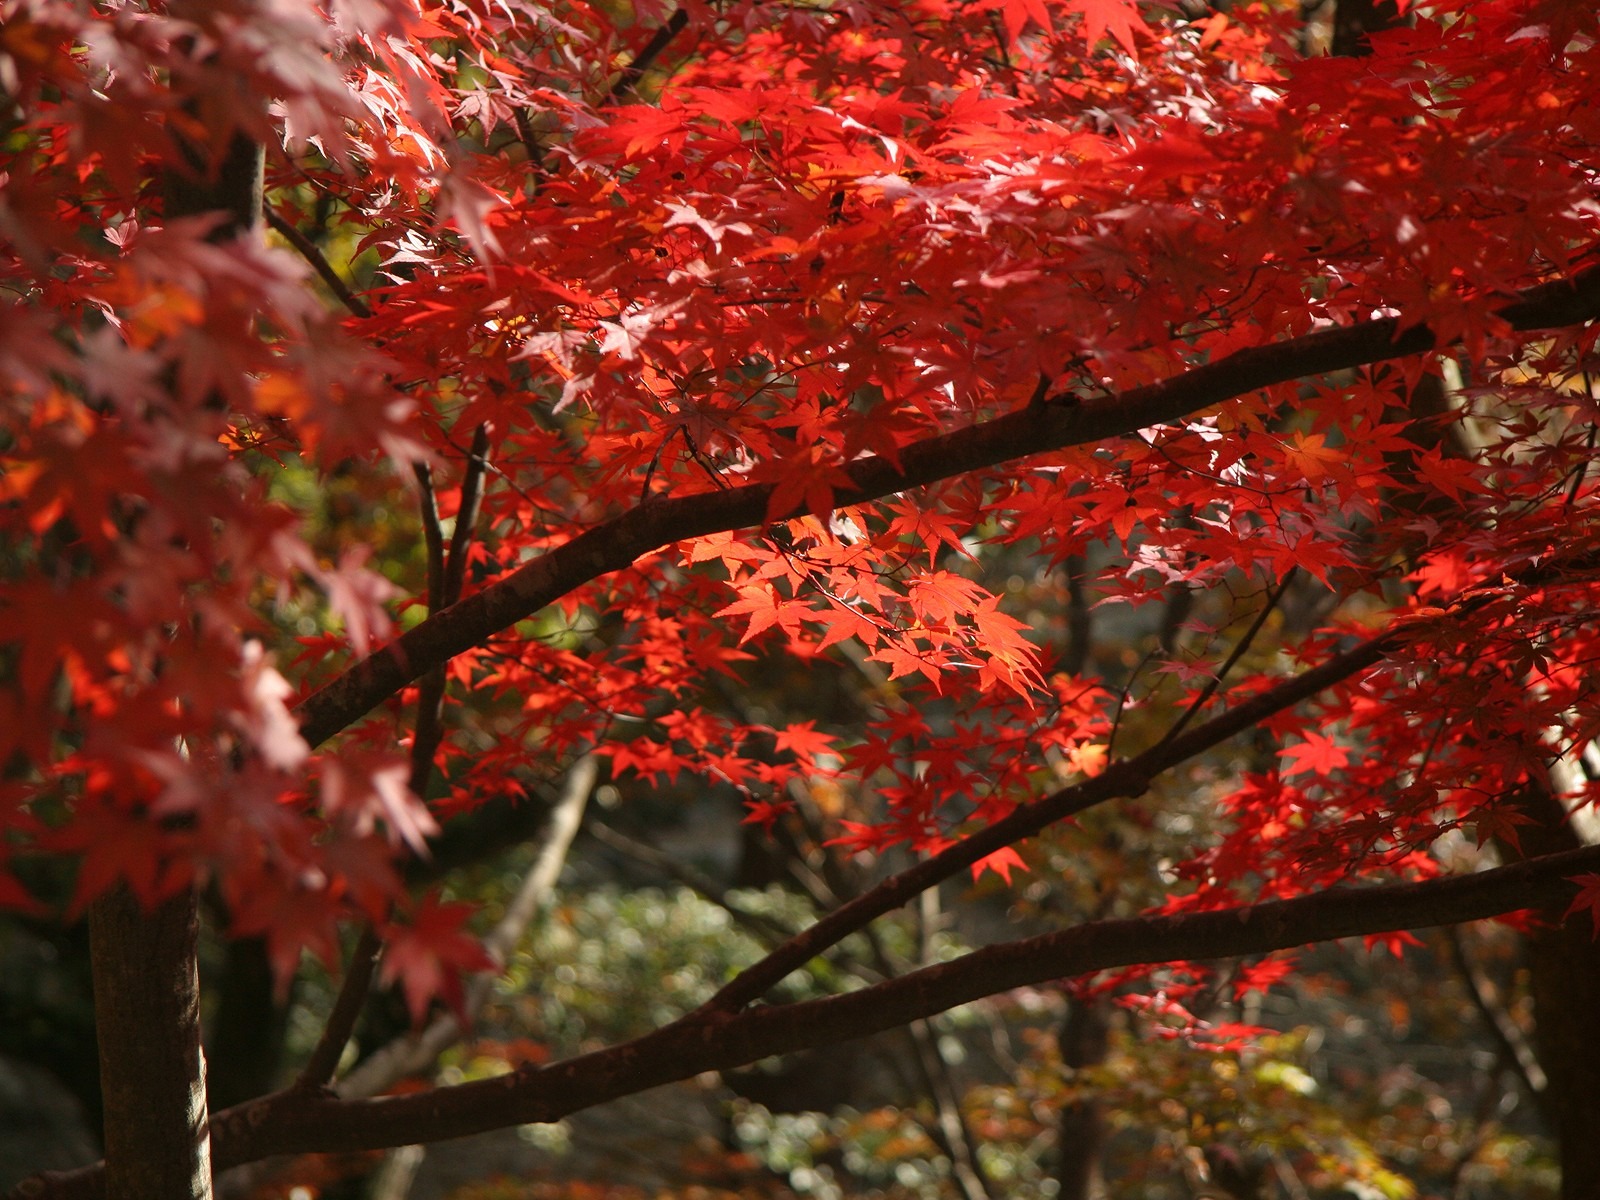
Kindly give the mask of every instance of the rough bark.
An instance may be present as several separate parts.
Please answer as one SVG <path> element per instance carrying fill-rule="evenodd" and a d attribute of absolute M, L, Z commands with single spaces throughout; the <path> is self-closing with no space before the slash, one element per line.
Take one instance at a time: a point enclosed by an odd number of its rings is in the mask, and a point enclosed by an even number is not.
<path fill-rule="evenodd" d="M 203 1055 L 201 1051 L 197 959 L 198 908 L 193 894 L 187 891 L 146 913 L 130 893 L 120 887 L 94 903 L 89 919 L 104 1117 L 105 1193 L 108 1200 L 212 1200 L 210 1153 Z"/>
<path fill-rule="evenodd" d="M 1101 1101 L 1093 1095 L 1084 1095 L 1062 1106 L 1058 1122 L 1059 1161 L 1057 1171 L 1060 1200 L 1102 1200 L 1106 1193 L 1102 1169 L 1102 1157 L 1106 1131 Z M 1099 1000 L 1073 1000 L 1057 1035 L 1063 1066 L 1075 1073 L 1102 1064 L 1109 1047 L 1109 1028 L 1105 1008 Z"/>
<path fill-rule="evenodd" d="M 1534 1043 L 1547 1080 L 1542 1107 L 1554 1122 L 1562 1174 L 1562 1200 L 1591 1200 L 1600 1194 L 1600 1037 L 1595 1026 L 1600 1014 L 1600 946 L 1589 921 L 1562 921 L 1563 905 L 1557 904 L 1540 908 L 1541 923 L 1527 936 L 1527 953 L 1535 1018 Z M 1582 845 L 1561 802 L 1541 780 L 1529 784 L 1518 798 L 1518 806 L 1533 822 L 1519 828 L 1518 845 L 1500 847 L 1509 858 L 1522 859 L 1577 849 Z"/>

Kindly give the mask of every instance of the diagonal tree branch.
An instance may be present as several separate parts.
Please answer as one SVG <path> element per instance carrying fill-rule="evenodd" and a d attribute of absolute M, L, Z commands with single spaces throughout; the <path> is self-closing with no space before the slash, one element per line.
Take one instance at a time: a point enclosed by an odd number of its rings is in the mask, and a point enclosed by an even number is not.
<path fill-rule="evenodd" d="M 512 1124 L 553 1121 L 586 1107 L 706 1071 L 728 1069 L 769 1056 L 864 1036 L 1020 986 L 1129 965 L 1259 954 L 1344 937 L 1479 919 L 1522 908 L 1561 905 L 1573 895 L 1566 877 L 1600 866 L 1600 848 L 1588 847 L 1475 874 L 1408 884 L 1334 890 L 1296 899 L 1211 912 L 1100 921 L 1048 935 L 997 945 L 851 993 L 796 1004 L 758 1007 L 734 1016 L 708 1014 L 680 1021 L 628 1043 L 554 1064 L 418 1095 L 352 1102 L 282 1094 L 217 1115 L 214 1134 L 219 1165 L 252 1160 L 266 1154 L 378 1148 L 463 1135 Z"/>
<path fill-rule="evenodd" d="M 680 6 L 671 15 L 667 21 L 656 30 L 646 44 L 621 72 L 607 94 L 606 101 L 614 103 L 630 96 L 642 78 L 677 34 L 688 26 L 688 11 Z"/>
<path fill-rule="evenodd" d="M 1386 317 L 1237 352 L 1153 384 L 1092 401 L 1064 396 L 904 447 L 897 464 L 873 455 L 845 467 L 852 486 L 835 491 L 837 505 L 860 503 L 1000 463 L 1115 437 L 1174 420 L 1264 387 L 1361 365 L 1405 357 L 1435 348 L 1440 341 L 1429 327 Z M 297 710 L 306 740 L 315 748 L 420 676 L 589 581 L 629 566 L 639 557 L 676 541 L 765 524 L 773 484 L 756 484 L 666 499 L 652 499 L 579 535 L 408 631 L 302 701 Z M 1600 316 L 1600 266 L 1568 278 L 1526 289 L 1496 314 L 1512 329 L 1524 331 L 1578 325 Z"/>
<path fill-rule="evenodd" d="M 1339 889 L 1290 900 L 1210 912 L 1099 921 L 1060 932 L 990 947 L 861 990 L 819 1000 L 754 1008 L 736 1015 L 705 1011 L 623 1044 L 557 1063 L 420 1094 L 355 1101 L 290 1089 L 213 1115 L 213 1155 L 219 1170 L 277 1154 L 377 1149 L 461 1136 L 516 1124 L 552 1122 L 579 1110 L 711 1070 L 726 1070 L 773 1055 L 865 1036 L 1017 987 L 1124 966 L 1235 957 L 1376 932 L 1423 928 L 1566 903 L 1573 894 L 1568 877 L 1600 867 L 1600 847 L 1585 847 L 1471 875 L 1379 887 Z M 11 1192 L 10 1200 L 87 1200 L 103 1196 L 103 1169 L 97 1166 L 73 1172 L 35 1177 Z"/>
<path fill-rule="evenodd" d="M 598 762 L 592 755 L 583 755 L 571 766 L 551 816 L 550 824 L 535 861 L 499 923 L 484 940 L 484 949 L 501 965 L 508 960 L 553 893 L 598 775 Z M 407 1076 L 429 1070 L 443 1052 L 460 1041 L 466 1031 L 455 1013 L 438 1014 L 421 1032 L 403 1035 L 373 1053 L 338 1083 L 337 1094 L 345 1098 L 363 1098 L 380 1093 Z M 471 979 L 463 1009 L 470 1017 L 481 1011 L 492 990 L 492 972 Z"/>
<path fill-rule="evenodd" d="M 316 272 L 337 298 L 351 313 L 360 318 L 371 317 L 371 311 L 365 300 L 356 294 L 332 266 L 320 249 L 293 224 L 269 207 L 263 207 L 265 222 L 283 237 Z"/>
<path fill-rule="evenodd" d="M 1399 643 L 1398 631 L 1390 630 L 1241 703 L 1200 726 L 1132 758 L 1117 762 L 1097 777 L 1058 790 L 1028 804 L 939 853 L 891 877 L 839 907 L 729 982 L 704 1006 L 709 1011 L 734 1012 L 754 1002 L 795 969 L 867 923 L 998 850 L 1107 801 L 1142 796 L 1157 775 L 1376 663 Z"/>

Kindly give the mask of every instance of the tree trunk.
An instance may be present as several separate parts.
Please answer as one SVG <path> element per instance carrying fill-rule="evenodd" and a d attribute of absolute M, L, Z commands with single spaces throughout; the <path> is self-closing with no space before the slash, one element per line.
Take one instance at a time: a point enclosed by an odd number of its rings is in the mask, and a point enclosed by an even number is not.
<path fill-rule="evenodd" d="M 93 904 L 88 915 L 103 1104 L 107 1200 L 212 1200 L 204 1060 L 201 1052 L 197 958 L 198 911 L 193 893 L 185 892 L 147 913 L 125 888 L 119 887 Z"/>
<path fill-rule="evenodd" d="M 1102 1200 L 1106 1193 L 1102 1163 L 1106 1129 L 1100 1101 L 1093 1096 L 1085 1096 L 1062 1106 L 1058 1126 L 1059 1163 L 1057 1173 L 1060 1200 Z M 1062 1063 L 1076 1075 L 1079 1071 L 1102 1064 L 1109 1046 L 1109 1028 L 1102 1000 L 1073 998 L 1057 1036 Z"/>
<path fill-rule="evenodd" d="M 208 1106 L 219 1111 L 270 1092 L 279 1082 L 290 1005 L 278 1002 L 264 938 L 229 940 L 221 973 L 215 984 L 208 1048 Z"/>
<path fill-rule="evenodd" d="M 1591 922 L 1582 916 L 1563 921 L 1559 908 L 1540 912 L 1543 923 L 1529 934 L 1527 947 L 1535 1020 L 1534 1043 L 1547 1078 L 1547 1109 L 1554 1121 L 1562 1173 L 1562 1200 L 1591 1200 L 1600 1195 L 1600 1035 L 1595 1026 L 1600 1017 L 1600 944 L 1595 941 Z M 1575 848 L 1582 844 L 1563 806 L 1546 785 L 1530 784 L 1519 799 L 1519 807 L 1537 823 L 1519 827 L 1519 846 L 1515 851 L 1501 843 L 1508 859 L 1540 856 Z"/>

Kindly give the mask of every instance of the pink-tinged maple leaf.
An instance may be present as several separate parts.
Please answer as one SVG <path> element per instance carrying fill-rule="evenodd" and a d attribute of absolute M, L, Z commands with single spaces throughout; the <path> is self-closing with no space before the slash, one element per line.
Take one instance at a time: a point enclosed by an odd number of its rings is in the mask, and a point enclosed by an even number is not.
<path fill-rule="evenodd" d="M 1592 925 L 1591 941 L 1600 939 L 1600 873 L 1587 873 L 1569 877 L 1568 881 L 1579 887 L 1579 892 L 1563 915 L 1563 920 L 1578 913 L 1588 911 Z"/>
<path fill-rule="evenodd" d="M 486 263 L 501 255 L 501 246 L 489 223 L 490 214 L 507 206 L 506 198 L 477 180 L 458 172 L 451 172 L 440 189 L 439 210 L 441 218 L 451 220 L 478 260 Z"/>
<path fill-rule="evenodd" d="M 381 819 L 393 844 L 404 844 L 416 855 L 427 856 L 427 839 L 440 831 L 426 805 L 412 793 L 408 785 L 409 766 L 402 757 L 351 751 L 338 758 L 325 759 L 321 765 L 321 802 L 325 811 L 347 823 L 356 836 L 367 836 Z"/>
<path fill-rule="evenodd" d="M 243 654 L 243 689 L 249 703 L 248 716 L 243 719 L 245 733 L 250 737 L 262 759 L 268 766 L 281 770 L 294 770 L 309 756 L 309 747 L 300 735 L 298 723 L 285 703 L 293 696 L 294 689 L 266 660 L 265 651 L 259 642 L 247 642 Z"/>
<path fill-rule="evenodd" d="M 365 655 L 370 651 L 373 641 L 387 636 L 391 623 L 384 605 L 400 593 L 387 578 L 363 566 L 370 553 L 370 547 L 355 545 L 342 550 L 337 567 L 321 569 L 317 577 L 327 596 L 330 609 L 342 620 L 346 635 L 352 647 L 358 654 Z"/>
<path fill-rule="evenodd" d="M 1011 872 L 1016 869 L 1025 872 L 1029 869 L 1013 847 L 1003 847 L 972 864 L 971 871 L 975 882 L 985 870 L 991 870 L 1001 877 L 1009 887 L 1011 880 Z"/>
<path fill-rule="evenodd" d="M 407 924 L 386 926 L 385 947 L 379 978 L 384 985 L 400 984 L 413 1022 L 420 1026 L 435 998 L 446 1003 L 466 1026 L 469 1017 L 464 1011 L 463 974 L 494 969 L 496 965 L 476 938 L 462 928 L 475 908 L 465 903 L 440 903 L 435 896 L 425 900 Z"/>
<path fill-rule="evenodd" d="M 1349 749 L 1314 731 L 1308 731 L 1303 742 L 1285 747 L 1279 751 L 1279 756 L 1293 764 L 1282 766 L 1281 773 L 1286 776 L 1304 773 L 1326 775 L 1347 765 L 1349 760 Z"/>
<path fill-rule="evenodd" d="M 265 937 L 277 997 L 282 1002 L 287 1000 L 290 985 L 299 969 L 303 954 L 309 952 L 327 968 L 340 961 L 337 909 L 326 892 L 319 888 L 290 886 L 279 890 L 273 888 L 271 904 L 236 912 L 233 932 L 238 935 L 257 934 Z"/>

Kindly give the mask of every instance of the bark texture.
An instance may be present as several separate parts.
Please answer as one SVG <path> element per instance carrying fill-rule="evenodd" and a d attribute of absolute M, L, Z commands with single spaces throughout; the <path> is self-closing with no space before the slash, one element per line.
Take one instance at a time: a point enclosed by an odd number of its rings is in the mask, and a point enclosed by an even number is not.
<path fill-rule="evenodd" d="M 194 895 L 187 891 L 148 912 L 121 886 L 92 905 L 89 916 L 101 1080 L 104 1107 L 105 1193 L 108 1200 L 211 1200 L 212 1192 L 204 1061 L 201 1049 L 197 960 L 198 911 Z"/>

